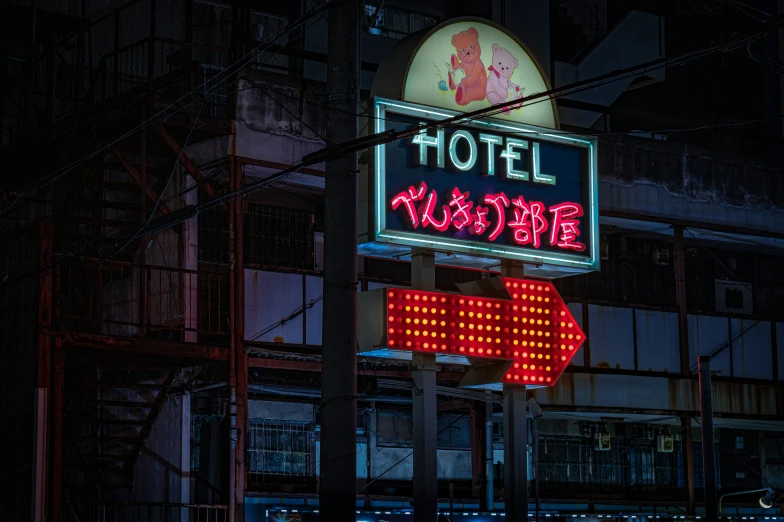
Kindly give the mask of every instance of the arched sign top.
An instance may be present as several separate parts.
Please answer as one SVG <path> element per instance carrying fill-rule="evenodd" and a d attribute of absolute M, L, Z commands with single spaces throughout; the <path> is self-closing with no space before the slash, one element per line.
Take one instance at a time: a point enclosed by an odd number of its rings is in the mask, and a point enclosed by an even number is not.
<path fill-rule="evenodd" d="M 464 112 L 471 111 L 549 90 L 549 83 L 532 54 L 515 36 L 503 27 L 486 20 L 462 18 L 448 21 L 435 27 L 422 36 L 414 35 L 401 42 L 389 58 L 407 60 L 400 53 L 409 54 L 408 67 L 402 77 L 397 70 L 396 77 L 404 80 L 400 95 L 404 101 Z M 498 119 L 550 128 L 558 128 L 557 109 L 552 99 L 517 108 L 512 108 L 493 116 Z M 380 90 L 375 83 L 392 81 L 391 70 L 383 71 L 381 67 L 374 83 L 374 91 L 384 90 L 389 95 L 389 83 Z M 419 40 L 414 49 L 414 44 L 415 39 Z"/>

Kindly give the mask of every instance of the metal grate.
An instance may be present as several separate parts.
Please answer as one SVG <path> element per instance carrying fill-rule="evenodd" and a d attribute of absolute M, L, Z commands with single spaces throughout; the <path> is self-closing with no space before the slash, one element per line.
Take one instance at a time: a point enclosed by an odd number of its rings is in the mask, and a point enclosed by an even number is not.
<path fill-rule="evenodd" d="M 705 486 L 703 462 L 702 442 L 692 442 L 692 449 L 693 480 L 695 489 L 703 489 Z M 678 464 L 677 475 L 677 485 L 682 488 L 684 484 L 684 477 L 685 471 L 682 465 L 682 443 L 677 443 L 673 454 L 676 456 Z M 720 454 L 718 445 L 714 447 L 715 457 L 716 481 L 717 488 L 721 487 L 720 474 Z"/>
<path fill-rule="evenodd" d="M 540 438 L 539 447 L 539 467 L 542 486 L 557 490 L 561 486 L 579 484 L 584 487 L 620 487 L 673 488 L 677 486 L 677 475 L 679 464 L 675 453 L 661 453 L 657 451 L 654 441 L 633 440 L 615 437 L 611 439 L 611 449 L 607 451 L 600 451 L 595 448 L 593 440 L 581 438 L 548 436 Z"/>
<path fill-rule="evenodd" d="M 248 437 L 248 481 L 259 483 L 269 483 L 284 480 L 288 483 L 309 483 L 313 481 L 315 472 L 313 463 L 314 439 L 312 423 L 259 419 L 250 419 Z"/>
<path fill-rule="evenodd" d="M 228 264 L 229 256 L 229 242 L 228 223 L 225 214 L 225 210 L 221 207 L 218 207 L 198 213 L 198 233 L 199 237 L 198 241 L 199 263 Z"/>
<path fill-rule="evenodd" d="M 245 218 L 244 241 L 245 262 L 249 264 L 272 267 L 312 269 L 314 265 L 314 214 L 295 210 L 254 205 L 250 205 Z"/>

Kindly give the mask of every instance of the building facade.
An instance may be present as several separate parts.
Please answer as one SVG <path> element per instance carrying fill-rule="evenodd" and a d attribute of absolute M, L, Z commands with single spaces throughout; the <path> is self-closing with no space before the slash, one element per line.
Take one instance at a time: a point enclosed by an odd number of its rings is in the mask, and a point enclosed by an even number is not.
<path fill-rule="evenodd" d="M 124 5 L 9 7 L 6 61 L 7 91 L 3 99 L 3 150 L 10 171 L 35 175 L 3 177 L 0 289 L 2 312 L 4 447 L 16 447 L 2 476 L 7 520 L 26 519 L 37 462 L 44 471 L 46 507 L 50 520 L 229 520 L 231 483 L 239 483 L 238 512 L 248 520 L 313 514 L 318 509 L 324 228 L 324 164 L 313 165 L 238 199 L 220 197 L 261 181 L 323 147 L 330 118 L 326 85 L 327 11 L 309 3 L 273 6 L 194 0 L 172 2 L 138 0 Z M 704 494 L 697 356 L 712 358 L 718 493 L 784 488 L 784 321 L 781 317 L 782 201 L 781 84 L 766 60 L 780 48 L 775 30 L 742 50 L 641 74 L 556 100 L 561 130 L 598 137 L 600 270 L 554 280 L 587 339 L 556 386 L 529 391 L 544 415 L 529 421 L 529 500 L 543 517 L 700 516 Z M 378 67 L 407 37 L 459 16 L 485 19 L 505 27 L 525 43 L 554 88 L 700 48 L 732 32 L 758 28 L 760 22 L 727 4 L 722 11 L 597 0 L 527 3 L 506 1 L 417 3 L 401 1 L 365 4 L 362 38 L 361 105 L 368 108 Z M 413 465 L 410 364 L 358 357 L 357 509 L 367 516 L 411 513 Z M 466 369 L 442 364 L 438 376 L 438 465 L 440 509 L 468 513 L 503 512 L 503 433 L 501 396 L 456 389 Z M 359 258 L 358 291 L 411 286 L 410 259 Z M 725 516 L 780 517 L 781 499 L 764 511 L 755 493 L 724 498 Z M 498 265 L 470 270 L 438 265 L 435 286 L 442 291 L 498 273 Z M 368 155 L 362 152 L 359 176 L 367 176 Z M 361 134 L 368 134 L 369 117 L 359 114 Z M 33 425 L 48 437 L 38 446 Z M 236 403 L 236 432 L 230 429 Z"/>

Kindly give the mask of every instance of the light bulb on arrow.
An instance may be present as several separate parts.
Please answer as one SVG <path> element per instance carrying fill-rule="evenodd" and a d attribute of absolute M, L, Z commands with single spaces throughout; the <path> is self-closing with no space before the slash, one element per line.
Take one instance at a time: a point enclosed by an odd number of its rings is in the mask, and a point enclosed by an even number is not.
<path fill-rule="evenodd" d="M 552 283 L 544 281 L 499 278 L 506 295 L 502 297 L 485 297 L 392 288 L 384 289 L 385 325 L 385 344 L 390 349 L 462 356 L 473 362 L 482 359 L 509 362 L 500 380 L 505 383 L 541 386 L 553 386 L 586 338 Z"/>

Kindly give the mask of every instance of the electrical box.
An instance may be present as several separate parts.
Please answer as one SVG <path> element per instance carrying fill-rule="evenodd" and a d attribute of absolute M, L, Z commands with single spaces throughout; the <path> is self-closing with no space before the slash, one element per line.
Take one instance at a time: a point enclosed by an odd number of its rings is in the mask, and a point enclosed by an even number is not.
<path fill-rule="evenodd" d="M 611 441 L 609 433 L 600 432 L 595 435 L 595 449 L 599 451 L 611 451 Z"/>
<path fill-rule="evenodd" d="M 672 453 L 674 450 L 674 439 L 672 435 L 659 435 L 657 438 L 657 446 L 658 452 L 665 453 Z"/>
<path fill-rule="evenodd" d="M 669 265 L 669 249 L 666 247 L 658 247 L 654 249 L 653 256 L 653 264 L 661 266 L 665 266 Z"/>

